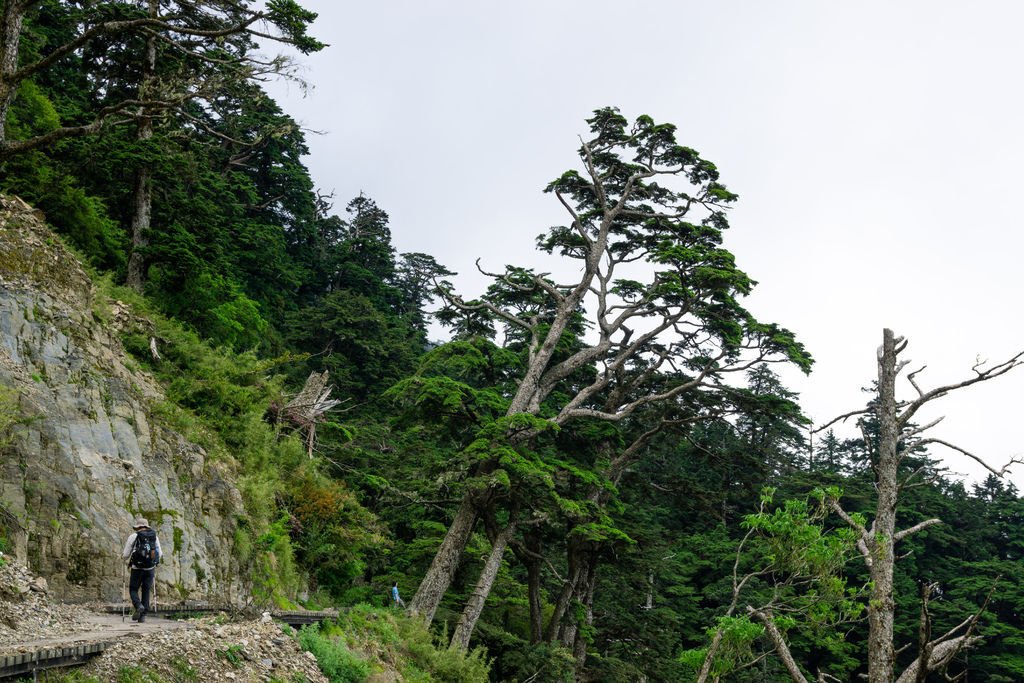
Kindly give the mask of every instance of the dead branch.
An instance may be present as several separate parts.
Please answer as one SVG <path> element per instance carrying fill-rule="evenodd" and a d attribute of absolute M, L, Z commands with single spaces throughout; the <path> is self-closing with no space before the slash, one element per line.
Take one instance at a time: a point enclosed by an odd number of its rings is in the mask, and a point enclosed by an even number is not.
<path fill-rule="evenodd" d="M 922 391 L 916 381 L 916 376 L 925 370 L 927 367 L 926 365 L 916 370 L 911 372 L 907 375 L 907 379 L 911 384 L 917 392 L 919 396 L 923 396 L 925 392 Z"/>
<path fill-rule="evenodd" d="M 945 419 L 944 416 L 942 416 L 925 425 L 917 427 L 903 434 L 901 438 L 906 439 L 928 430 L 937 425 Z"/>
<path fill-rule="evenodd" d="M 732 572 L 732 600 L 724 616 L 731 616 L 736 610 L 741 592 L 748 581 L 766 573 L 766 570 L 745 575 L 741 580 L 739 576 L 739 566 L 745 545 L 755 531 L 750 528 L 737 546 Z M 701 668 L 696 678 L 696 683 L 705 683 L 710 675 L 712 666 L 723 636 L 723 631 L 720 627 L 716 629 Z M 760 505 L 763 512 L 764 503 Z"/>
<path fill-rule="evenodd" d="M 894 536 L 894 540 L 897 542 L 926 528 L 936 525 L 941 524 L 942 520 L 935 518 L 925 520 L 913 526 L 898 532 Z"/>
<path fill-rule="evenodd" d="M 964 635 L 954 639 L 937 644 L 930 650 L 927 668 L 929 672 L 938 670 L 946 666 L 965 648 L 973 645 L 980 641 L 981 637 Z M 898 678 L 896 683 L 910 683 L 917 680 L 918 672 L 921 666 L 921 661 L 916 658 Z"/>
<path fill-rule="evenodd" d="M 927 674 L 945 668 L 962 651 L 981 641 L 982 637 L 972 635 L 988 605 L 1001 577 L 1000 575 L 995 580 L 983 603 L 975 613 L 937 638 L 931 639 L 921 649 L 922 654 L 897 678 L 896 683 L 908 683 L 926 680 Z M 956 636 L 961 630 L 963 631 L 962 635 Z M 926 603 L 922 608 L 926 610 Z"/>
<path fill-rule="evenodd" d="M 858 415 L 862 415 L 868 413 L 868 409 L 860 409 L 862 410 L 853 411 L 839 416 L 826 423 L 822 426 L 815 429 L 811 430 L 810 434 L 815 434 L 826 429 L 840 421 L 844 421 L 849 418 Z"/>
<path fill-rule="evenodd" d="M 940 439 L 934 438 L 930 438 L 919 441 L 918 445 L 935 444 L 943 445 L 964 455 L 974 460 L 997 477 L 1003 477 L 1013 465 L 1024 463 L 1024 459 L 1018 457 L 1014 457 L 1006 464 L 1001 469 L 997 470 L 988 464 L 980 457 L 960 447 Z"/>
<path fill-rule="evenodd" d="M 871 537 L 871 533 L 861 524 L 854 519 L 839 505 L 838 501 L 829 499 L 829 506 L 850 526 L 859 534 L 856 544 L 859 551 L 863 557 L 867 566 L 870 568 L 872 564 L 872 560 L 871 553 L 867 545 L 867 540 Z"/>
<path fill-rule="evenodd" d="M 921 585 L 921 604 L 919 624 L 919 662 L 929 662 L 934 648 L 934 644 L 931 639 L 931 616 L 929 610 L 930 598 L 938 584 L 931 583 Z M 915 683 L 925 683 L 928 673 L 928 666 L 919 666 L 915 679 Z"/>
<path fill-rule="evenodd" d="M 972 369 L 976 376 L 956 383 L 944 385 L 923 393 L 918 389 L 920 395 L 917 399 L 910 403 L 897 418 L 897 424 L 901 427 L 905 425 L 922 406 L 931 401 L 942 397 L 954 391 L 982 382 L 990 380 L 1005 374 L 1024 363 L 1024 350 L 1006 360 L 986 369 L 982 369 L 981 362 L 975 364 Z M 905 341 L 896 352 L 898 354 L 906 346 Z"/>

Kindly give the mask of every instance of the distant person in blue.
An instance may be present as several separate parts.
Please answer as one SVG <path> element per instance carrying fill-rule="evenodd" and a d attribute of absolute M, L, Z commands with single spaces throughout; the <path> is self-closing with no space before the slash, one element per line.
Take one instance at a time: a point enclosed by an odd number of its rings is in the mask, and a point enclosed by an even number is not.
<path fill-rule="evenodd" d="M 156 567 L 162 554 L 159 540 L 155 531 L 151 529 L 146 518 L 138 517 L 133 524 L 133 532 L 127 538 L 122 554 L 130 569 L 129 594 L 134 610 L 132 619 L 141 623 L 145 621 L 145 616 L 150 610 L 150 600 Z"/>
<path fill-rule="evenodd" d="M 403 608 L 405 607 L 405 603 L 400 596 L 398 587 L 397 582 L 394 582 L 391 591 L 392 598 L 395 606 Z"/>

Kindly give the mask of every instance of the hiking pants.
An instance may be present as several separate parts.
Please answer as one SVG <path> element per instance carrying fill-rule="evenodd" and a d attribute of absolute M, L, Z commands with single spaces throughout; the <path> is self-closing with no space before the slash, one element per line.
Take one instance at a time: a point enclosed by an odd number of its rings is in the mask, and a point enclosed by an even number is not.
<path fill-rule="evenodd" d="M 153 584 L 154 572 L 153 568 L 148 570 L 132 568 L 129 581 L 129 594 L 133 607 L 137 609 L 141 606 L 148 612 L 150 609 L 150 598 Z M 141 602 L 140 599 L 140 587 L 141 589 Z"/>

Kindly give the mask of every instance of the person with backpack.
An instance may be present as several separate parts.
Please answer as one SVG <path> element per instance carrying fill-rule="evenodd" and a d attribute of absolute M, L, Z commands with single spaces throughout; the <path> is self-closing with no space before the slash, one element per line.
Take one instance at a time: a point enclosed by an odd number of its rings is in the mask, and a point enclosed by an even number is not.
<path fill-rule="evenodd" d="M 156 567 L 162 555 L 160 543 L 156 533 L 145 518 L 140 517 L 135 520 L 132 533 L 128 537 L 122 555 L 130 568 L 129 593 L 134 610 L 132 621 L 144 622 L 146 614 L 150 609 L 150 600 Z"/>

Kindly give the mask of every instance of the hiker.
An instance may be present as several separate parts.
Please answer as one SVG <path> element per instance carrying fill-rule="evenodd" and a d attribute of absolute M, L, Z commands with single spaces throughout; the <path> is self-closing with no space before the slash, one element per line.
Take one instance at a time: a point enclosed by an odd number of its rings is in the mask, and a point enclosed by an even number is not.
<path fill-rule="evenodd" d="M 154 581 L 155 569 L 162 555 L 160 543 L 155 531 L 150 528 L 148 521 L 142 517 L 135 519 L 132 532 L 128 537 L 122 555 L 131 571 L 129 582 L 129 593 L 134 610 L 132 621 L 145 622 L 146 613 L 150 610 L 150 598 Z"/>
<path fill-rule="evenodd" d="M 395 581 L 391 589 L 391 593 L 395 606 L 404 608 L 405 604 L 399 594 L 398 584 Z"/>

